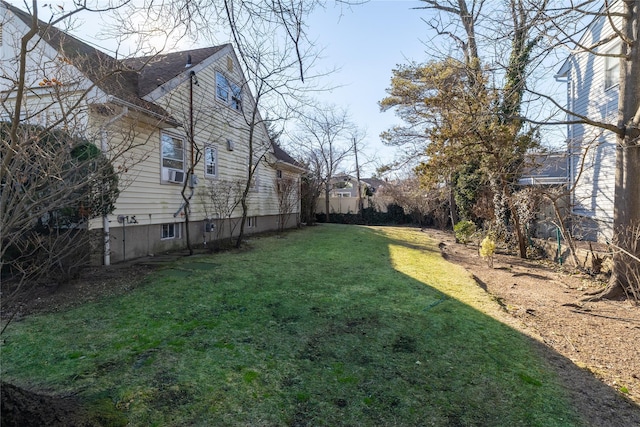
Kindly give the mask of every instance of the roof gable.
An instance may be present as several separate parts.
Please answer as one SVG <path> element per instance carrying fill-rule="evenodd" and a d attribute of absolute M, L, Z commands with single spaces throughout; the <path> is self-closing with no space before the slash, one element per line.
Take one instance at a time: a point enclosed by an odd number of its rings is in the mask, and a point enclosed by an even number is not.
<path fill-rule="evenodd" d="M 144 100 L 139 96 L 138 79 L 138 73 L 129 67 L 122 61 L 116 59 L 107 54 L 46 22 L 38 20 L 38 37 L 60 55 L 60 59 L 76 68 L 94 85 L 108 95 L 156 115 L 170 119 L 168 113 L 160 106 Z M 2 4 L 28 27 L 32 26 L 32 16 L 2 0 Z"/>
<path fill-rule="evenodd" d="M 196 49 L 151 56 L 131 58 L 123 60 L 123 63 L 132 69 L 138 70 L 139 75 L 138 82 L 139 91 L 142 96 L 148 95 L 160 86 L 164 85 L 182 73 L 187 69 L 186 65 L 189 57 L 194 68 L 225 48 L 231 49 L 231 45 L 225 44 L 225 45 Z"/>

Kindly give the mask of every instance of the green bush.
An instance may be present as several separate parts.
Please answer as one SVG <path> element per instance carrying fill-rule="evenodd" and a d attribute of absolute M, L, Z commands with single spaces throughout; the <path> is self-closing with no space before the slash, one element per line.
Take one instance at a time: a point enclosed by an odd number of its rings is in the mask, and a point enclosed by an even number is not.
<path fill-rule="evenodd" d="M 474 222 L 467 220 L 463 220 L 465 221 L 461 221 L 454 225 L 454 233 L 457 241 L 466 245 L 468 243 L 472 240 L 473 235 L 476 231 L 476 226 Z"/>

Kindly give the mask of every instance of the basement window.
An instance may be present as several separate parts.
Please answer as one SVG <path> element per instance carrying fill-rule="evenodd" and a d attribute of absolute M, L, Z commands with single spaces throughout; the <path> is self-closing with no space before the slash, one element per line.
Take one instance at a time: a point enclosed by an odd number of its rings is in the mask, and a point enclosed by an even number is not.
<path fill-rule="evenodd" d="M 162 224 L 161 240 L 163 240 L 176 239 L 180 237 L 180 228 L 179 224 L 172 223 L 168 223 L 166 224 Z"/>

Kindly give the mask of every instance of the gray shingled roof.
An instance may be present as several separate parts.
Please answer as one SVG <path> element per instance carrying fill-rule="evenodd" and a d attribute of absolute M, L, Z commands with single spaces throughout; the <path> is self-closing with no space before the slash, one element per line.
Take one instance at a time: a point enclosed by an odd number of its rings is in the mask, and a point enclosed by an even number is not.
<path fill-rule="evenodd" d="M 138 73 L 127 66 L 122 62 L 66 33 L 47 23 L 39 20 L 38 35 L 47 43 L 59 52 L 103 91 L 109 95 L 166 118 L 172 120 L 170 116 L 164 109 L 157 105 L 144 100 L 140 96 L 138 88 Z M 3 5 L 27 25 L 31 26 L 32 16 L 2 0 Z"/>
<path fill-rule="evenodd" d="M 288 163 L 301 169 L 305 169 L 304 165 L 300 163 L 293 158 L 287 153 L 277 144 L 272 142 L 272 145 L 274 149 L 274 154 L 277 160 Z"/>
<path fill-rule="evenodd" d="M 567 154 L 563 153 L 551 153 L 549 154 L 534 154 L 530 156 L 530 164 L 523 172 L 519 180 L 519 184 L 524 185 L 558 185 L 565 184 L 569 181 L 568 174 Z"/>
<path fill-rule="evenodd" d="M 159 55 L 131 58 L 121 61 L 130 68 L 135 70 L 139 70 L 138 89 L 139 93 L 143 96 L 148 94 L 158 87 L 177 76 L 184 71 L 188 56 L 191 55 L 192 64 L 196 65 L 229 45 L 228 44 L 219 46 L 202 48 Z"/>
<path fill-rule="evenodd" d="M 163 108 L 142 98 L 163 84 L 174 78 L 184 71 L 188 56 L 191 56 L 192 65 L 198 64 L 228 46 L 228 44 L 158 55 L 132 58 L 119 60 L 40 20 L 38 35 L 59 52 L 101 89 L 106 93 L 126 102 L 166 118 L 169 121 L 176 122 Z M 276 159 L 302 169 L 305 167 L 294 159 L 274 142 L 274 152 Z M 3 5 L 30 27 L 32 19 L 31 15 L 2 0 Z"/>

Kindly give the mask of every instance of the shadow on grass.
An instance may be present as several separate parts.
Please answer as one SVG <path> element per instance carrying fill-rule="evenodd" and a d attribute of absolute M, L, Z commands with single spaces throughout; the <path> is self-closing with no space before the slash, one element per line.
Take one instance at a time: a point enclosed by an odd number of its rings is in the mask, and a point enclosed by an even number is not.
<path fill-rule="evenodd" d="M 590 372 L 577 366 L 573 362 L 538 340 L 515 331 L 523 337 L 528 343 L 545 361 L 559 380 L 565 393 L 581 420 L 579 425 L 598 426 L 617 426 L 640 425 L 640 407 L 599 380 Z M 405 244 L 399 239 L 390 239 L 396 244 L 412 249 L 424 250 L 425 246 L 438 247 L 436 242 L 424 236 L 427 242 L 419 244 Z M 474 275 L 470 276 L 483 291 L 487 292 L 487 284 Z M 516 275 L 527 275 L 544 280 L 548 280 L 547 276 L 530 273 L 521 273 Z M 537 384 L 537 380 L 525 376 L 520 378 L 525 382 Z M 375 233 L 384 236 L 385 232 L 377 229 Z M 493 299 L 504 310 L 503 302 Z M 440 255 L 446 260 L 445 253 Z"/>
<path fill-rule="evenodd" d="M 443 279 L 419 280 L 392 267 L 393 251 L 406 249 L 439 258 L 439 249 L 421 233 L 410 233 L 409 240 L 391 237 L 382 228 L 324 226 L 293 233 L 289 239 L 264 239 L 242 259 L 228 255 L 186 259 L 158 272 L 152 283 L 127 295 L 61 313 L 29 319 L 16 325 L 3 346 L 3 376 L 15 382 L 63 391 L 80 390 L 84 397 L 105 389 L 132 425 L 364 425 L 509 426 L 513 425 L 566 426 L 640 425 L 639 409 L 550 349 L 454 297 L 435 286 L 460 274 L 458 270 L 445 264 Z M 419 257 L 415 270 L 425 269 L 442 260 Z M 481 292 L 469 281 L 450 286 L 473 286 L 468 289 Z"/>

